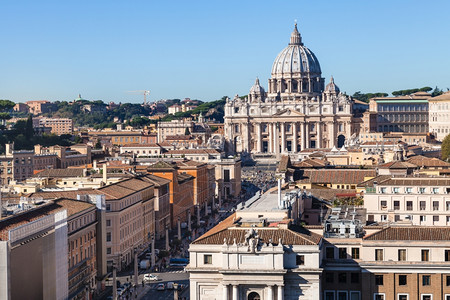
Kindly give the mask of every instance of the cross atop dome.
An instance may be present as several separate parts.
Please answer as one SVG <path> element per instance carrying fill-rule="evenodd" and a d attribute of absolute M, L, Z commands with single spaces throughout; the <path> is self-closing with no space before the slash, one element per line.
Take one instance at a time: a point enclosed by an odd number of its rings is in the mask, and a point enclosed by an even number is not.
<path fill-rule="evenodd" d="M 294 29 L 291 35 L 290 41 L 289 45 L 303 45 L 301 38 L 301 36 L 297 28 L 297 22 L 295 22 Z"/>

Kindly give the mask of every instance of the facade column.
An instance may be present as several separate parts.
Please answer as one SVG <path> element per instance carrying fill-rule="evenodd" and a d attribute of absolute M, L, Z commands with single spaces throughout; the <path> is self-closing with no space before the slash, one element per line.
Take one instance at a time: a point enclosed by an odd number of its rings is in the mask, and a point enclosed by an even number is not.
<path fill-rule="evenodd" d="M 268 286 L 267 291 L 268 289 L 267 297 L 268 295 L 267 299 L 270 300 L 274 300 L 273 295 L 273 286 Z"/>
<path fill-rule="evenodd" d="M 278 285 L 277 292 L 277 300 L 284 300 L 284 286 L 282 285 Z"/>
<path fill-rule="evenodd" d="M 305 123 L 305 136 L 306 144 L 306 148 L 310 148 L 310 128 L 309 123 Z"/>
<path fill-rule="evenodd" d="M 261 123 L 257 123 L 256 125 L 257 133 L 257 149 L 256 149 L 258 153 L 261 153 L 262 151 L 262 140 L 261 127 Z"/>
<path fill-rule="evenodd" d="M 322 148 L 322 129 L 321 122 L 318 122 L 316 126 L 317 130 L 317 136 L 316 134 L 317 140 L 316 147 L 318 148 Z"/>
<path fill-rule="evenodd" d="M 239 300 L 238 295 L 238 285 L 233 285 L 233 291 L 232 296 L 233 298 L 231 299 L 235 300 Z"/>
<path fill-rule="evenodd" d="M 292 148 L 292 152 L 297 153 L 298 149 L 297 151 L 297 143 L 298 139 L 297 130 L 297 122 L 294 122 L 292 125 L 293 135 L 292 142 L 293 146 Z"/>
<path fill-rule="evenodd" d="M 305 148 L 305 139 L 306 141 L 305 134 L 306 130 L 305 129 L 306 125 L 305 122 L 303 122 L 300 124 L 301 128 L 301 149 L 299 150 L 304 150 Z"/>
<path fill-rule="evenodd" d="M 268 123 L 269 138 L 268 145 L 268 149 L 269 147 L 268 151 L 269 153 L 273 153 L 274 152 L 273 149 L 273 123 Z"/>
<path fill-rule="evenodd" d="M 283 121 L 281 124 L 281 144 L 282 144 L 281 148 L 281 152 L 284 153 L 285 153 L 286 144 L 285 131 L 285 124 Z"/>
<path fill-rule="evenodd" d="M 336 140 L 335 133 L 335 126 L 334 121 L 332 121 L 329 127 L 330 128 L 329 132 L 330 130 L 330 148 L 333 148 L 335 145 Z"/>
<path fill-rule="evenodd" d="M 275 144 L 274 142 L 275 148 L 275 153 L 278 158 L 279 152 L 280 154 L 280 150 L 279 131 L 279 124 L 275 123 L 274 126 L 274 130 Z"/>
<path fill-rule="evenodd" d="M 228 298 L 228 287 L 227 285 L 223 285 L 223 291 L 222 295 L 223 295 L 222 299 L 224 300 L 228 300 L 229 296 Z"/>

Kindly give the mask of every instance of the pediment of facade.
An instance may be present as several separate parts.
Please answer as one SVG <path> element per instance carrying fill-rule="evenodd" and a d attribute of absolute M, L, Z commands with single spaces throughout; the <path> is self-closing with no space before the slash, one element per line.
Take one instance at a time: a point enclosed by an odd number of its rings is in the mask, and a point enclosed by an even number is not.
<path fill-rule="evenodd" d="M 278 112 L 273 115 L 274 116 L 290 117 L 295 116 L 305 116 L 304 114 L 294 110 L 289 109 L 285 109 L 283 110 Z"/>

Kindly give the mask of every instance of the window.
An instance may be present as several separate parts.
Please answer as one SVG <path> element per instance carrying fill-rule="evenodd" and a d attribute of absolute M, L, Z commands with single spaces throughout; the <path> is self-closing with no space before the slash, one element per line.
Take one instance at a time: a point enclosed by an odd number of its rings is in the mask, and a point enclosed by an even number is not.
<path fill-rule="evenodd" d="M 381 189 L 380 187 L 380 193 L 385 194 L 387 190 L 386 191 L 386 187 L 382 187 Z"/>
<path fill-rule="evenodd" d="M 408 294 L 398 294 L 398 300 L 408 300 Z"/>
<path fill-rule="evenodd" d="M 359 283 L 359 273 L 351 273 L 351 283 Z"/>
<path fill-rule="evenodd" d="M 432 300 L 432 295 L 430 294 L 422 294 L 421 296 L 421 300 Z"/>
<path fill-rule="evenodd" d="M 347 291 L 338 291 L 337 294 L 338 292 L 337 296 L 337 300 L 347 300 Z"/>
<path fill-rule="evenodd" d="M 106 204 L 106 211 L 111 211 L 111 204 Z"/>
<path fill-rule="evenodd" d="M 230 170 L 225 169 L 224 172 L 224 182 L 230 182 Z"/>
<path fill-rule="evenodd" d="M 375 284 L 378 285 L 383 285 L 383 275 L 375 275 Z"/>
<path fill-rule="evenodd" d="M 433 211 L 438 211 L 439 209 L 439 201 L 433 201 Z"/>
<path fill-rule="evenodd" d="M 374 296 L 374 300 L 385 300 L 385 295 L 383 294 L 375 293 Z"/>
<path fill-rule="evenodd" d="M 106 221 L 106 225 L 107 227 L 111 226 L 111 220 L 107 219 Z"/>
<path fill-rule="evenodd" d="M 422 249 L 421 252 L 421 260 L 424 261 L 429 261 L 429 250 L 427 249 Z"/>
<path fill-rule="evenodd" d="M 339 259 L 346 259 L 347 257 L 347 249 L 345 248 L 339 248 Z"/>
<path fill-rule="evenodd" d="M 424 201 L 420 201 L 420 210 L 426 210 L 426 202 Z"/>
<path fill-rule="evenodd" d="M 450 275 L 447 275 L 446 278 L 446 286 L 450 286 Z"/>
<path fill-rule="evenodd" d="M 450 250 L 445 250 L 445 256 L 444 254 L 445 258 L 445 261 L 450 261 Z"/>
<path fill-rule="evenodd" d="M 439 188 L 432 188 L 432 194 L 435 194 L 439 193 Z"/>
<path fill-rule="evenodd" d="M 431 276 L 429 275 L 423 275 L 422 278 L 422 284 L 423 286 L 427 286 L 431 285 Z"/>
<path fill-rule="evenodd" d="M 399 249 L 398 252 L 398 261 L 406 261 L 406 249 Z"/>
<path fill-rule="evenodd" d="M 360 249 L 358 248 L 352 248 L 352 258 L 355 259 L 359 259 L 360 257 Z"/>
<path fill-rule="evenodd" d="M 405 189 L 406 193 L 411 194 L 412 192 L 412 187 L 408 187 Z"/>
<path fill-rule="evenodd" d="M 421 187 L 419 189 L 419 194 L 424 194 L 425 192 L 425 188 Z"/>
<path fill-rule="evenodd" d="M 111 242 L 111 232 L 107 232 L 106 239 L 107 242 Z"/>
<path fill-rule="evenodd" d="M 400 201 L 394 201 L 394 210 L 399 210 L 400 208 Z"/>
<path fill-rule="evenodd" d="M 406 210 L 411 211 L 413 210 L 413 201 L 407 201 L 406 204 L 407 205 Z"/>
<path fill-rule="evenodd" d="M 407 275 L 399 275 L 399 285 L 407 285 Z"/>
<path fill-rule="evenodd" d="M 420 222 L 426 222 L 426 216 L 425 215 L 421 215 L 420 218 Z"/>
<path fill-rule="evenodd" d="M 382 261 L 383 259 L 383 249 L 375 249 L 375 260 L 378 261 Z"/>
<path fill-rule="evenodd" d="M 399 193 L 400 190 L 399 187 L 394 187 L 393 189 L 393 193 Z"/>
<path fill-rule="evenodd" d="M 450 201 L 446 201 L 446 210 L 449 211 L 450 209 Z"/>
<path fill-rule="evenodd" d="M 325 281 L 328 283 L 333 283 L 334 279 L 334 273 L 326 273 L 325 276 Z M 450 276 L 446 276 L 449 278 L 450 278 Z"/>
<path fill-rule="evenodd" d="M 439 222 L 439 215 L 435 215 L 434 217 L 433 215 L 433 223 L 435 223 Z"/>
<path fill-rule="evenodd" d="M 387 201 L 380 201 L 381 208 L 387 208 Z"/>
<path fill-rule="evenodd" d="M 205 254 L 204 257 L 204 264 L 212 264 L 212 255 L 209 254 Z"/>
<path fill-rule="evenodd" d="M 111 254 L 112 252 L 111 253 L 111 249 L 112 248 L 108 247 L 106 252 L 108 253 L 106 254 Z"/>
<path fill-rule="evenodd" d="M 326 258 L 329 259 L 334 259 L 334 248 L 331 247 L 327 247 L 326 250 Z"/>
<path fill-rule="evenodd" d="M 304 255 L 297 255 L 296 258 L 296 265 L 303 265 L 305 264 L 305 260 Z"/>
<path fill-rule="evenodd" d="M 325 291 L 324 294 L 324 300 L 335 300 L 334 293 L 334 291 Z"/>
<path fill-rule="evenodd" d="M 346 283 L 347 281 L 347 273 L 338 273 L 338 282 L 341 283 Z"/>

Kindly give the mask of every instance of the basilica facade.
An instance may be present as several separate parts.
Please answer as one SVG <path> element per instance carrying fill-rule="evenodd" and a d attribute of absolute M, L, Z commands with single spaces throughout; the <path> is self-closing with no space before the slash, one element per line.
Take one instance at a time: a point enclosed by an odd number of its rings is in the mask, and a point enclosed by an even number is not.
<path fill-rule="evenodd" d="M 319 62 L 313 52 L 304 46 L 296 25 L 291 35 L 289 45 L 279 53 L 273 64 L 267 93 L 257 78 L 247 97 L 241 98 L 236 95 L 232 100 L 228 99 L 225 106 L 224 129 L 230 152 L 238 153 L 247 152 L 256 156 L 261 155 L 279 156 L 281 154 L 294 154 L 308 148 L 323 148 L 342 147 L 352 133 L 352 99 L 340 92 L 333 79 L 325 86 Z"/>

